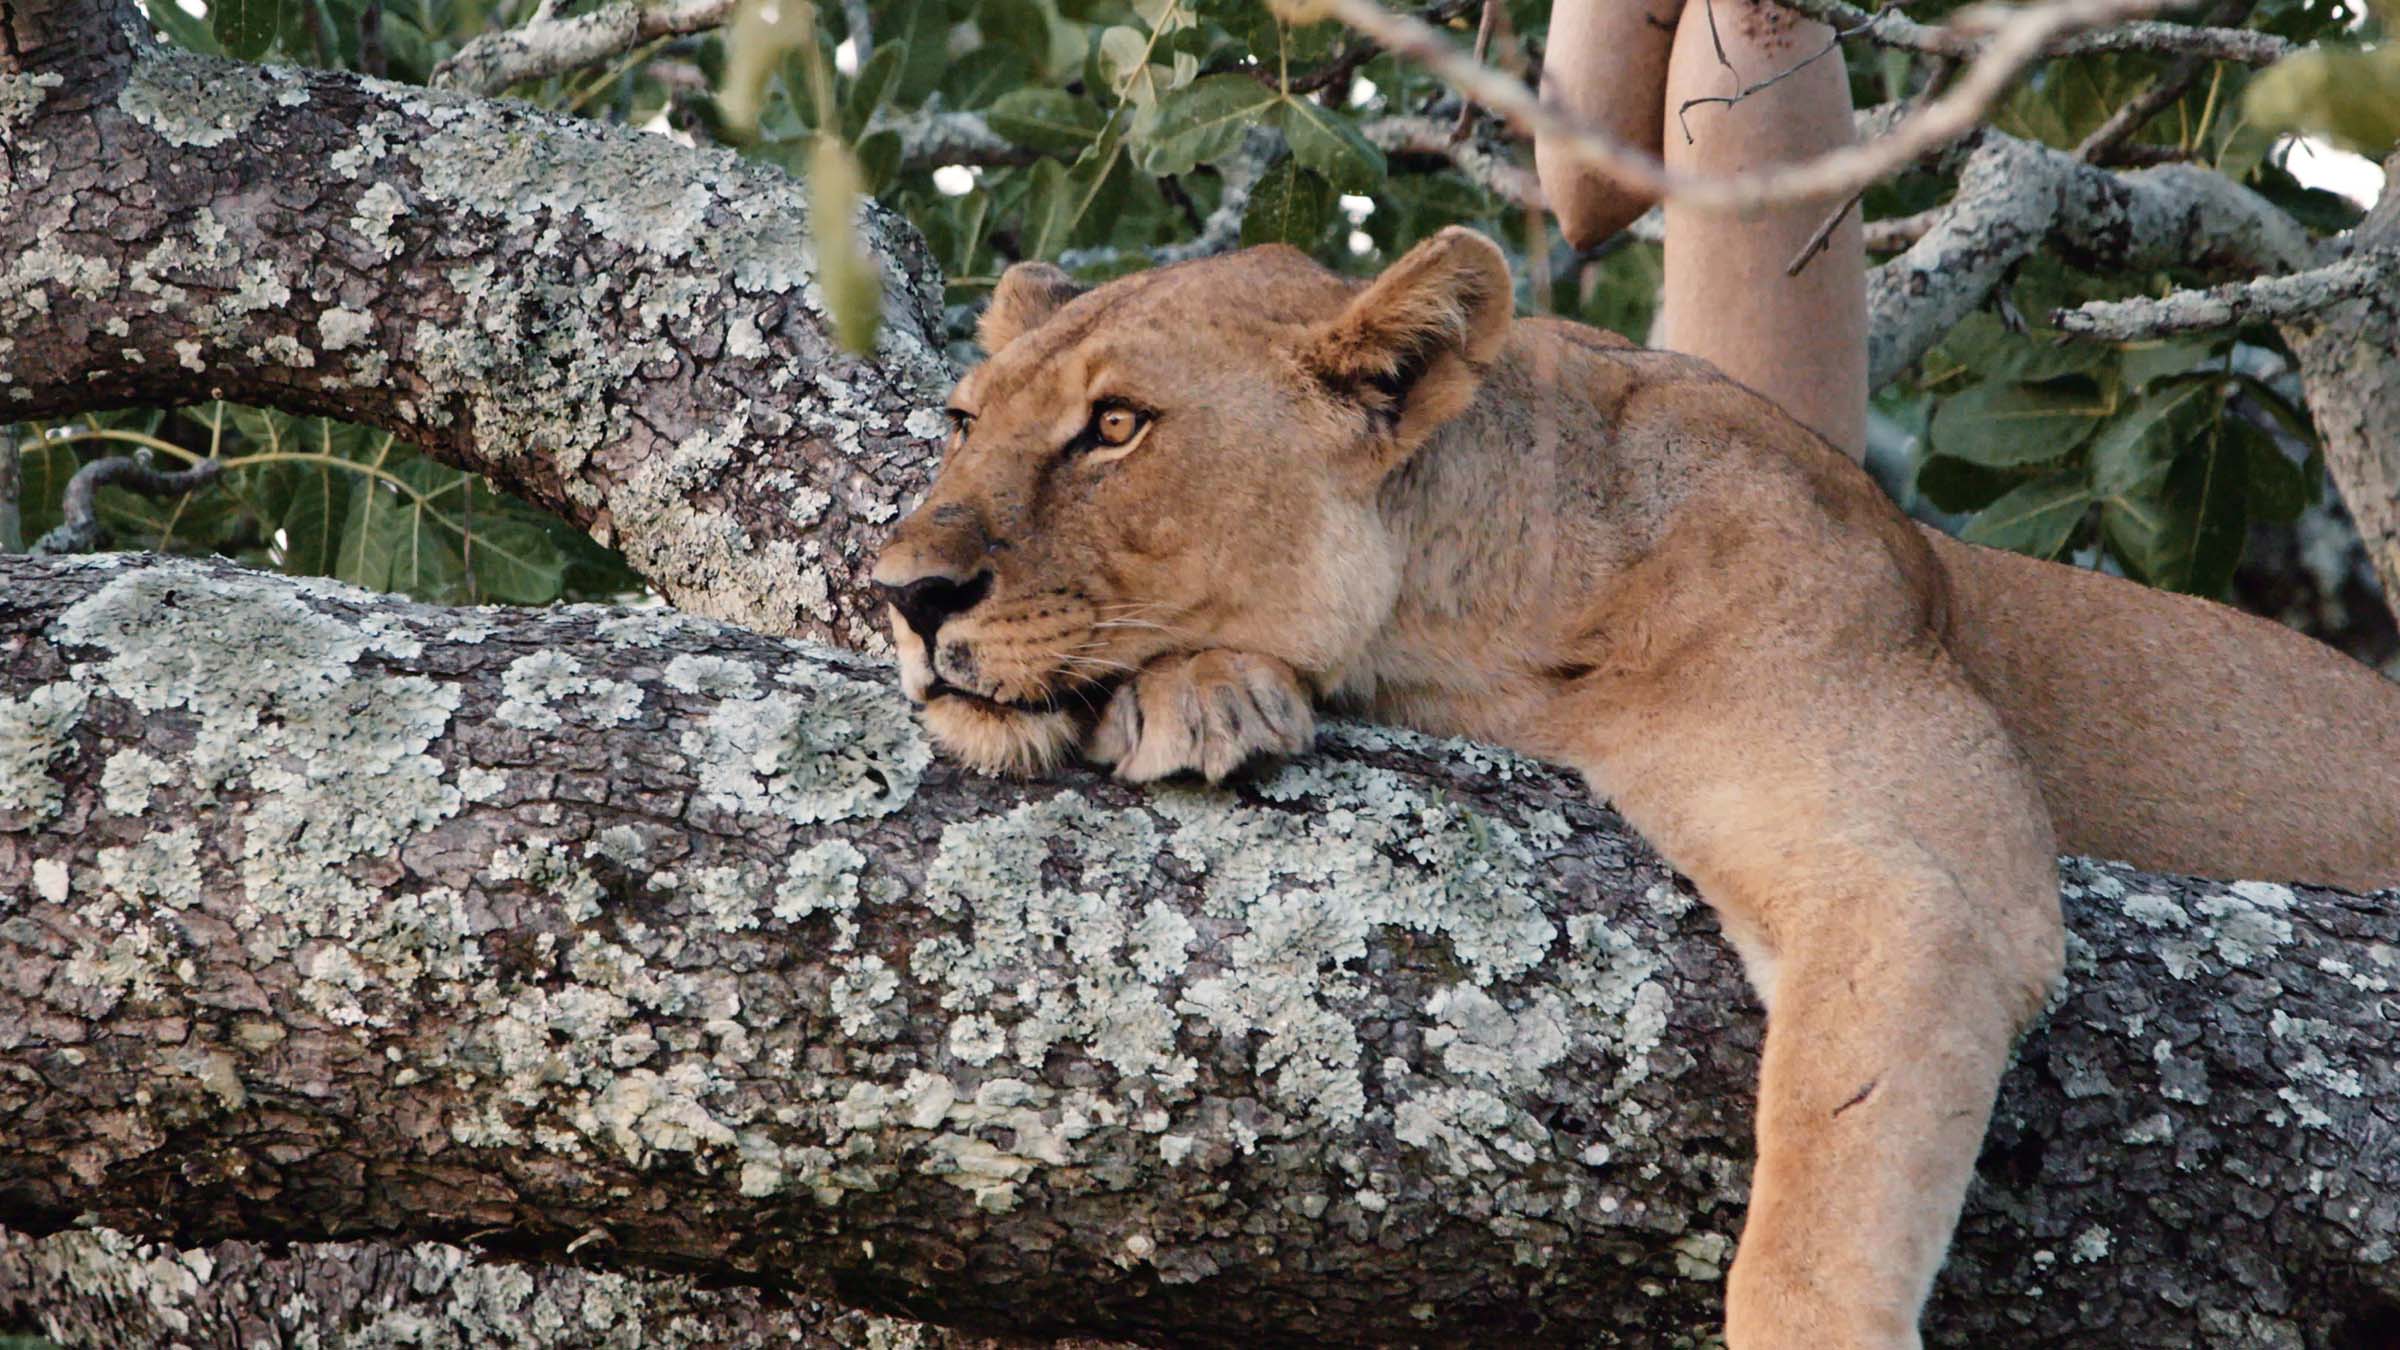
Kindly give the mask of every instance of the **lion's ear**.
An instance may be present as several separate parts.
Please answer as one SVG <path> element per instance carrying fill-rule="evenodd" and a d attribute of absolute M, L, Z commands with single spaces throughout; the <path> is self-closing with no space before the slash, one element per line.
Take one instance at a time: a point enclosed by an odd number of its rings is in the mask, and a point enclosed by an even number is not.
<path fill-rule="evenodd" d="M 1004 270 L 978 323 L 978 342 L 987 355 L 996 353 L 1021 334 L 1039 326 L 1083 290 L 1064 270 L 1044 262 L 1020 262 Z"/>
<path fill-rule="evenodd" d="M 1338 394 L 1361 401 L 1389 424 L 1391 442 L 1405 452 L 1472 402 L 1482 367 L 1498 353 L 1512 320 L 1513 298 L 1509 272 L 1501 250 L 1479 233 L 1453 225 L 1423 241 L 1386 270 L 1336 317 L 1310 334 L 1303 359 Z"/>

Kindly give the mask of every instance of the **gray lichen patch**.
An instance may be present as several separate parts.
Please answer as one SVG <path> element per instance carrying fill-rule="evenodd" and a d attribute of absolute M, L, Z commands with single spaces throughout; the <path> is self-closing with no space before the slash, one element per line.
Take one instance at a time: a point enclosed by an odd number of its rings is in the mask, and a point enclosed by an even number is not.
<path fill-rule="evenodd" d="M 87 700 L 86 692 L 70 684 L 58 683 L 35 689 L 22 698 L 0 695 L 0 816 L 23 816 L 38 821 L 57 809 L 63 787 L 50 771 L 52 762 L 70 749 L 69 737 L 83 713 Z"/>
<path fill-rule="evenodd" d="M 211 148 L 240 137 L 268 107 L 304 104 L 309 96 L 302 80 L 290 71 L 241 63 L 204 61 L 144 42 L 116 102 L 119 109 L 171 145 Z"/>
<path fill-rule="evenodd" d="M 682 733 L 681 748 L 699 768 L 701 800 L 728 814 L 778 817 L 798 825 L 891 814 L 907 803 L 931 758 L 931 750 L 910 710 L 888 688 L 866 684 L 809 663 L 794 663 L 779 673 L 777 688 L 756 697 L 724 699 Z"/>
<path fill-rule="evenodd" d="M 77 668 L 88 693 L 111 695 L 148 714 L 181 712 L 193 720 L 183 769 L 195 789 L 240 790 L 238 871 L 255 925 L 249 941 L 257 950 L 286 950 L 315 939 L 351 940 L 391 918 L 386 896 L 348 873 L 355 860 L 389 857 L 407 838 L 456 812 L 460 790 L 441 781 L 441 763 L 425 753 L 458 706 L 459 690 L 418 675 L 382 675 L 359 667 L 359 657 L 388 637 L 322 609 L 273 578 L 165 562 L 125 571 L 62 614 L 50 631 L 59 644 L 107 653 Z M 111 879 L 104 861 L 101 880 L 117 899 L 85 915 L 98 931 L 127 928 L 122 898 L 150 892 Z M 122 858 L 118 869 L 156 892 L 164 864 L 133 865 L 146 855 L 139 844 Z M 152 776 L 130 761 L 110 795 L 127 805 L 136 781 Z M 183 621 L 195 611 L 210 615 L 207 626 Z"/>
<path fill-rule="evenodd" d="M 0 133 L 30 120 L 49 91 L 63 85 L 64 76 L 54 71 L 0 74 Z"/>

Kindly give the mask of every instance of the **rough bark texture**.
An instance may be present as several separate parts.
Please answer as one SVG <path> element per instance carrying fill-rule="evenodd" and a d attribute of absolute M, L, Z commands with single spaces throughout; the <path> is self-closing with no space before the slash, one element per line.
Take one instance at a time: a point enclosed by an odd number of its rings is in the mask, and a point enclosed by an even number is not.
<path fill-rule="evenodd" d="M 881 641 L 857 575 L 872 539 L 927 477 L 950 367 L 933 345 L 939 280 L 912 229 L 880 208 L 867 211 L 868 243 L 887 271 L 886 322 L 873 360 L 846 357 L 831 338 L 813 272 L 803 188 L 772 168 L 518 105 L 316 71 L 264 68 L 167 50 L 130 31 L 112 6 L 9 0 L 0 10 L 15 47 L 0 55 L 0 415 L 13 419 L 222 397 L 332 415 L 394 431 L 611 541 L 677 606 L 760 629 L 870 646 Z"/>
<path fill-rule="evenodd" d="M 1030 1343 L 977 1337 L 752 1288 L 711 1288 L 691 1279 L 484 1260 L 446 1244 L 323 1244 L 291 1248 L 265 1243 L 229 1242 L 184 1250 L 101 1230 L 68 1230 L 40 1240 L 0 1232 L 0 1326 L 29 1328 L 65 1346 L 117 1350 L 223 1346 L 233 1350 L 290 1350 L 476 1347 L 480 1350 L 695 1350 L 732 1345 L 825 1347 L 829 1350 L 989 1350 Z"/>
<path fill-rule="evenodd" d="M 2310 412 L 2321 437 L 2328 467 L 2380 577 L 2387 605 L 2400 617 L 2400 295 L 2399 272 L 2386 269 L 2379 287 L 2355 300 L 2282 326 L 2287 340 L 2298 354 Z M 2382 198 L 2346 241 L 2354 251 L 2400 251 L 2400 153 L 2385 161 L 2386 186 Z"/>
<path fill-rule="evenodd" d="M 195 562 L 0 561 L 0 1122 L 0 1223 L 35 1233 L 81 1222 L 181 1240 L 406 1238 L 719 1277 L 1012 1333 L 1096 1331 L 1198 1343 L 1393 1339 L 1681 1344 L 1703 1335 L 1741 1208 L 1758 1019 L 1703 910 L 1665 869 L 1563 776 L 1488 751 L 1350 728 L 1324 754 L 1235 793 L 974 781 L 931 759 L 881 666 L 669 614 L 444 612 Z M 2083 862 L 2069 866 L 2070 990 L 2019 1056 L 1929 1329 L 1948 1344 L 2336 1345 L 2400 1308 L 2400 963 L 2389 900 L 2158 878 Z"/>

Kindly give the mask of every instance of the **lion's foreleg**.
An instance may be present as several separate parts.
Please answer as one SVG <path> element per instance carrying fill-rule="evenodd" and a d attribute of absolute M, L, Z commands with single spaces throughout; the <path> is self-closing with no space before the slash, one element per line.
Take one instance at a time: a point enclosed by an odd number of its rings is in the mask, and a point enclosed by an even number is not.
<path fill-rule="evenodd" d="M 2062 938 L 2051 832 L 2029 769 L 1991 712 L 1940 652 L 1925 646 L 1878 655 L 1847 652 L 1820 668 L 1762 662 L 1720 681 L 1692 682 L 1627 718 L 1592 775 L 1715 906 L 1769 1004 L 1751 1205 L 1728 1286 L 1727 1334 L 1733 1349 L 1915 1346 L 1917 1317 L 1954 1226 L 2009 1049 L 2060 971 Z"/>

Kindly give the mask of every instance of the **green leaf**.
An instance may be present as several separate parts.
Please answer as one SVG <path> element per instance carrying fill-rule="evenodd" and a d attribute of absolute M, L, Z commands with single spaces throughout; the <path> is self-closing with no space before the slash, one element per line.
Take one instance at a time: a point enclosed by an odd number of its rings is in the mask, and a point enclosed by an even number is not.
<path fill-rule="evenodd" d="M 2248 467 L 2244 454 L 2223 437 L 2212 434 L 2198 450 L 2179 459 L 2170 471 L 2162 492 L 2152 497 L 2111 499 L 2102 504 L 2102 529 L 2111 550 L 2133 575 L 2162 588 L 2206 595 L 2221 595 L 2239 561 L 2247 519 L 2246 502 Z"/>
<path fill-rule="evenodd" d="M 2400 43 L 2388 43 L 2370 50 L 2320 48 L 2296 53 L 2250 79 L 2243 105 L 2249 119 L 2270 130 L 2315 133 L 2344 148 L 2378 158 L 2400 138 Z"/>
<path fill-rule="evenodd" d="M 815 37 L 814 6 L 801 0 L 740 0 L 724 39 L 726 59 L 715 102 L 729 134 L 745 143 L 758 136 L 761 114 L 768 102 L 768 83 L 788 53 L 797 53 L 797 59 L 804 62 L 822 59 Z"/>
<path fill-rule="evenodd" d="M 2049 559 L 2056 558 L 2064 551 L 2075 529 L 2094 500 L 2082 473 L 2069 472 L 2051 475 L 2014 488 L 1979 513 L 1960 531 L 1966 541 Z"/>
<path fill-rule="evenodd" d="M 891 45 L 902 51 L 904 59 L 892 97 L 900 106 L 915 107 L 940 85 L 951 62 L 948 47 L 950 24 L 947 6 L 939 0 L 916 0 L 896 8 L 905 21 L 894 31 L 877 31 L 877 46 Z M 884 13 L 888 18 L 894 11 L 888 8 Z"/>
<path fill-rule="evenodd" d="M 2274 523 L 2289 523 L 2297 519 L 2314 498 L 2313 484 L 2301 466 L 2288 459 L 2270 435 L 2240 418 L 2227 414 L 2226 429 L 2240 445 L 2246 461 L 2248 507 L 2254 519 Z"/>
<path fill-rule="evenodd" d="M 2160 379 L 2195 372 L 2215 358 L 2225 344 L 2215 339 L 2160 339 L 2126 344 L 2121 347 L 2120 369 L 2126 387 L 2139 390 Z"/>
<path fill-rule="evenodd" d="M 2112 500 L 2158 493 L 2177 460 L 2205 435 L 2222 408 L 2222 395 L 2214 379 L 2176 381 L 2135 399 L 2105 425 L 2092 442 L 2089 454 L 2092 488 L 2100 498 Z"/>
<path fill-rule="evenodd" d="M 834 137 L 820 134 L 811 154 L 809 227 L 816 254 L 818 279 L 842 346 L 855 355 L 868 355 L 873 351 L 883 294 L 881 274 L 859 239 L 856 219 L 864 186 L 862 169 L 847 147 Z"/>
<path fill-rule="evenodd" d="M 1269 169 L 1255 186 L 1241 220 L 1240 241 L 1244 247 L 1279 241 L 1309 250 L 1322 237 L 1334 217 L 1336 193 L 1325 179 L 1288 158 Z"/>
<path fill-rule="evenodd" d="M 213 0 L 210 9 L 211 31 L 227 56 L 255 62 L 272 46 L 281 17 L 281 6 L 278 0 Z M 161 0 L 170 6 L 174 0 Z"/>
<path fill-rule="evenodd" d="M 1942 338 L 1938 351 L 1985 380 L 2038 381 L 2092 371 L 2111 360 L 2111 350 L 2103 344 L 2087 342 L 2060 342 L 2049 337 L 2012 332 L 1996 313 L 1986 310 L 1971 313 Z"/>
<path fill-rule="evenodd" d="M 856 144 L 856 155 L 860 164 L 866 196 L 875 196 L 887 189 L 897 178 L 901 165 L 903 145 L 898 131 L 887 129 L 865 137 Z"/>
<path fill-rule="evenodd" d="M 563 588 L 566 563 L 557 544 L 539 524 L 529 519 L 506 516 L 487 522 L 479 518 L 466 540 L 466 555 L 480 598 L 487 602 L 527 605 L 546 604 L 558 598 Z"/>
<path fill-rule="evenodd" d="M 850 89 L 843 103 L 843 132 L 854 140 L 863 133 L 876 111 L 889 100 L 900 78 L 905 52 L 898 46 L 885 44 L 877 46 L 852 80 Z"/>
<path fill-rule="evenodd" d="M 1978 512 L 2005 495 L 2022 480 L 2019 476 L 1940 454 L 1929 454 L 1919 465 L 1915 481 L 1916 491 L 1940 510 L 1952 513 Z"/>
<path fill-rule="evenodd" d="M 1157 177 L 1190 173 L 1199 164 L 1219 160 L 1238 148 L 1249 128 L 1258 125 L 1281 96 L 1245 75 L 1227 74 L 1204 78 L 1161 99 L 1144 132 L 1141 168 Z"/>
<path fill-rule="evenodd" d="M 1061 168 L 1055 160 L 1043 160 L 1034 166 L 1032 195 L 1028 202 L 1026 239 L 1027 257 L 1051 259 L 1081 236 L 1089 236 L 1095 222 L 1105 224 L 1105 215 L 1095 217 L 1095 207 L 1123 189 L 1127 169 L 1116 124 L 1110 123 L 1099 141 L 1084 152 L 1071 169 Z"/>
<path fill-rule="evenodd" d="M 1942 401 L 1929 429 L 1933 446 L 1942 454 L 1992 468 L 2011 468 L 2056 462 L 2081 445 L 2113 410 L 2088 381 L 2076 380 L 2041 384 L 1983 383 Z"/>
<path fill-rule="evenodd" d="M 1047 64 L 1051 53 L 1050 23 L 1040 6 L 1032 0 L 983 0 L 976 12 L 976 24 L 986 46 L 974 56 L 979 61 L 992 54 L 995 46 L 1013 49 L 1033 65 Z"/>
<path fill-rule="evenodd" d="M 155 6 L 145 6 L 144 14 L 172 43 L 185 49 L 207 55 L 225 55 L 224 49 L 206 22 L 187 13 L 173 0 L 159 0 Z"/>
<path fill-rule="evenodd" d="M 1092 143 L 1101 130 L 1104 115 L 1088 101 L 1054 88 L 1030 87 L 1011 91 L 993 102 L 985 114 L 989 128 L 1012 143 L 1049 154 L 1074 156 Z"/>
<path fill-rule="evenodd" d="M 1364 194 L 1373 191 L 1386 177 L 1388 166 L 1382 151 L 1364 138 L 1347 116 L 1300 97 L 1280 98 L 1277 113 L 1294 156 L 1304 165 L 1324 176 L 1339 192 Z"/>
<path fill-rule="evenodd" d="M 372 486 L 353 470 L 320 463 L 289 465 L 295 472 L 291 494 L 284 506 L 278 527 L 284 536 L 282 570 L 289 575 L 328 575 L 334 571 L 353 490 Z"/>

